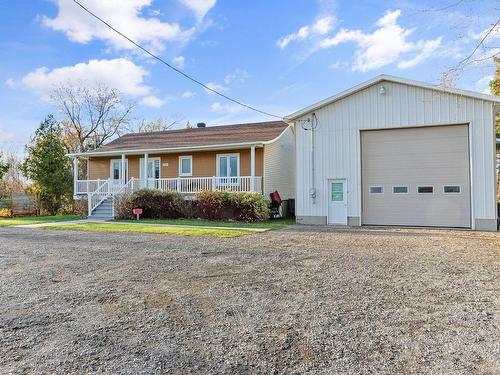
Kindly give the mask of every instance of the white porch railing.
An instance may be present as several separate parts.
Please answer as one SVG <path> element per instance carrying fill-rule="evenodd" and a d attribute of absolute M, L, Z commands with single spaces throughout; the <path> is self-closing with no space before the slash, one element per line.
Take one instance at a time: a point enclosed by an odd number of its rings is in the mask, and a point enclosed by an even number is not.
<path fill-rule="evenodd" d="M 90 193 L 95 191 L 108 181 L 109 180 L 103 180 L 97 179 L 99 180 L 77 180 L 76 183 L 76 188 L 75 195 L 80 194 L 85 194 Z"/>
<path fill-rule="evenodd" d="M 171 190 L 180 192 L 190 194 L 205 190 L 220 190 L 236 192 L 262 192 L 262 177 L 240 176 L 238 177 L 188 177 L 166 178 L 141 180 L 141 187 L 145 188 L 163 190 Z"/>

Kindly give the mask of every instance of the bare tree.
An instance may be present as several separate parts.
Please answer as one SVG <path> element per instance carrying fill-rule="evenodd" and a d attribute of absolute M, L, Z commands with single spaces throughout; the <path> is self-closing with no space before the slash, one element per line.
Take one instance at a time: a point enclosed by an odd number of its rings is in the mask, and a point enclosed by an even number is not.
<path fill-rule="evenodd" d="M 64 118 L 61 122 L 65 144 L 68 152 L 83 152 L 93 150 L 99 147 L 125 131 L 130 122 L 130 116 L 135 104 L 127 101 L 120 95 L 118 91 L 103 84 L 98 84 L 91 88 L 83 84 L 77 85 L 61 85 L 52 91 L 51 98 L 58 106 Z"/>
<path fill-rule="evenodd" d="M 26 181 L 23 177 L 21 171 L 21 159 L 16 153 L 12 152 L 8 152 L 4 157 L 5 163 L 8 167 L 0 180 L 0 196 L 9 196 L 13 193 L 20 193 L 24 192 Z"/>
<path fill-rule="evenodd" d="M 137 123 L 129 129 L 133 132 L 137 132 L 141 133 L 161 131 L 171 130 L 172 129 L 177 128 L 184 122 L 185 118 L 181 115 L 174 115 L 170 118 L 160 117 L 154 120 L 147 121 L 143 119 L 137 122 Z"/>

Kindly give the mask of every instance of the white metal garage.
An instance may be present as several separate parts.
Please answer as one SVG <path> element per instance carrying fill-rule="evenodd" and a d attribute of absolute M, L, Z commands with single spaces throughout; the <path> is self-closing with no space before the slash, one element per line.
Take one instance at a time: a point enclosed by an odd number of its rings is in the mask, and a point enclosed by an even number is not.
<path fill-rule="evenodd" d="M 494 117 L 500 110 L 500 97 L 451 88 L 445 88 L 401 78 L 382 75 L 288 116 L 288 120 L 294 123 L 296 138 L 296 211 L 297 221 L 304 224 L 391 225 L 462 227 L 483 230 L 496 230 L 497 220 L 495 174 L 495 148 Z"/>
<path fill-rule="evenodd" d="M 456 125 L 415 128 L 362 131 L 361 136 L 362 168 L 362 224 L 375 225 L 410 225 L 415 226 L 470 227 L 470 191 L 468 133 L 468 125 Z"/>

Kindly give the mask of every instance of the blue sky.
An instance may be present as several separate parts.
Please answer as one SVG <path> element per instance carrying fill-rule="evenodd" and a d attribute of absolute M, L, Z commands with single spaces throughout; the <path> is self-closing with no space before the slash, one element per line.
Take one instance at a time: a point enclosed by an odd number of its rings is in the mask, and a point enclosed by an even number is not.
<path fill-rule="evenodd" d="M 253 1 L 191 0 L 80 0 L 90 9 L 128 35 L 192 76 L 232 97 L 277 115 L 285 115 L 380 74 L 390 74 L 433 83 L 439 82 L 443 73 L 467 56 L 500 15 L 495 0 L 384 1 L 370 0 L 348 1 L 321 0 Z M 0 99 L 0 148 L 20 152 L 39 123 L 49 113 L 59 114 L 47 96 L 56 84 L 75 80 L 88 86 L 101 82 L 118 89 L 137 105 L 133 116 L 138 119 L 181 118 L 192 123 L 203 121 L 211 125 L 270 119 L 241 108 L 199 87 L 143 54 L 90 18 L 70 0 L 5 0 L 0 3 Z M 493 63 L 489 60 L 469 64 L 453 83 L 460 88 L 484 91 L 493 72 Z M 500 31 L 494 30 L 473 58 L 477 61 L 500 50 Z"/>

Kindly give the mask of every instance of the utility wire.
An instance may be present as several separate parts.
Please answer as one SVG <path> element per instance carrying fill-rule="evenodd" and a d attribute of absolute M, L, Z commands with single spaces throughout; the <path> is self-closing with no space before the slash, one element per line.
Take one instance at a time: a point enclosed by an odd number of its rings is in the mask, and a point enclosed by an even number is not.
<path fill-rule="evenodd" d="M 91 11 L 83 5 L 77 0 L 72 1 L 90 15 L 95 18 L 116 33 L 127 40 L 135 46 L 144 52 L 165 65 L 176 72 L 180 74 L 191 81 L 201 86 L 205 89 L 214 93 L 224 98 L 241 106 L 256 112 L 272 117 L 283 119 L 282 116 L 275 115 L 265 111 L 256 108 L 241 102 L 241 101 L 232 98 L 210 87 L 198 80 L 185 73 L 179 69 L 170 64 L 160 57 L 151 52 L 147 49 L 136 42 L 132 39 L 121 32 L 97 15 Z"/>

